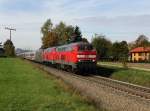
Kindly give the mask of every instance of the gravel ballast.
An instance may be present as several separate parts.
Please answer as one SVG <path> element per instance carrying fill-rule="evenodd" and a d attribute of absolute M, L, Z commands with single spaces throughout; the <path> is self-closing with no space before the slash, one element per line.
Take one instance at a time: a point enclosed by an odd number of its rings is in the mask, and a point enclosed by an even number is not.
<path fill-rule="evenodd" d="M 61 79 L 66 83 L 71 86 L 74 90 L 80 92 L 80 94 L 88 99 L 92 102 L 98 107 L 106 109 L 112 111 L 149 111 L 150 109 L 150 101 L 148 100 L 141 99 L 140 97 L 138 98 L 134 96 L 130 95 L 127 95 L 127 94 L 117 90 L 112 89 L 102 85 L 88 81 L 78 77 L 74 76 L 67 72 L 53 68 L 41 65 L 37 65 L 39 68 Z"/>

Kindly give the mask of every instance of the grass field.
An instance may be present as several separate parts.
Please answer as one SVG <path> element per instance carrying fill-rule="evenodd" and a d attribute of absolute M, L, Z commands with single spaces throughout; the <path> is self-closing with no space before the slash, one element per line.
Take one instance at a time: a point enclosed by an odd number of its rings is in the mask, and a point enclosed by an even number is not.
<path fill-rule="evenodd" d="M 62 86 L 60 86 L 59 82 L 52 77 L 48 75 L 44 72 L 34 67 L 30 64 L 19 59 L 13 58 L 0 58 L 0 111 L 95 111 L 96 109 L 89 103 L 84 100 L 79 96 L 75 94 L 71 93 L 71 91 L 67 92 Z"/>
<path fill-rule="evenodd" d="M 150 71 L 145 71 L 133 69 L 125 69 L 120 67 L 112 66 L 100 65 L 99 68 L 99 74 L 113 79 L 120 80 L 122 81 L 131 83 L 140 85 L 148 87 L 150 87 Z"/>
<path fill-rule="evenodd" d="M 146 71 L 150 71 L 150 63 L 127 63 L 127 66 L 132 69 L 136 69 Z M 119 67 L 123 67 L 123 64 L 120 62 L 101 62 L 103 61 L 97 63 L 100 65 L 113 66 Z"/>

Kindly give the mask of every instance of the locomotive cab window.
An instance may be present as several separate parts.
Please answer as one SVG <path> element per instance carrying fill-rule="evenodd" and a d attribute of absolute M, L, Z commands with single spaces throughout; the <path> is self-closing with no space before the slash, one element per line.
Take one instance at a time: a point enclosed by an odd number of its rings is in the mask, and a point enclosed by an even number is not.
<path fill-rule="evenodd" d="M 93 50 L 93 46 L 89 44 L 80 44 L 78 48 L 79 51 L 89 50 Z"/>

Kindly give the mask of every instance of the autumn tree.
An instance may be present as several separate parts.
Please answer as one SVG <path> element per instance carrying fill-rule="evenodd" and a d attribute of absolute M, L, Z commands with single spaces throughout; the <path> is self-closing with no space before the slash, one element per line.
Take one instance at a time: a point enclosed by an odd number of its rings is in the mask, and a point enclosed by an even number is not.
<path fill-rule="evenodd" d="M 42 38 L 42 48 L 47 48 L 52 46 L 64 44 L 69 43 L 72 41 L 72 36 L 73 38 L 73 40 L 76 41 L 80 41 L 82 40 L 80 28 L 78 26 L 74 27 L 71 25 L 67 25 L 63 22 L 61 22 L 58 24 L 54 26 L 53 25 L 53 24 L 50 19 L 48 19 L 41 28 Z M 77 36 L 74 36 L 75 35 Z"/>
<path fill-rule="evenodd" d="M 41 28 L 41 33 L 42 31 L 43 37 L 44 37 L 48 35 L 48 33 L 52 31 L 53 25 L 51 21 L 51 19 L 48 19 Z"/>
<path fill-rule="evenodd" d="M 46 41 L 45 44 L 45 48 L 46 48 L 58 45 L 58 35 L 54 32 L 49 32 L 47 36 L 44 41 Z"/>
<path fill-rule="evenodd" d="M 70 39 L 74 32 L 74 27 L 71 25 L 70 25 L 66 27 L 66 35 L 65 40 L 70 40 Z"/>
<path fill-rule="evenodd" d="M 5 55 L 11 57 L 15 56 L 15 48 L 11 40 L 7 40 L 4 44 Z"/>
<path fill-rule="evenodd" d="M 54 32 L 56 32 L 58 34 L 59 40 L 59 44 L 65 44 L 66 42 L 67 41 L 68 41 L 73 34 L 74 32 L 74 27 L 70 25 L 68 26 L 63 22 L 61 22 L 57 25 L 56 25 L 54 29 L 53 28 Z"/>
<path fill-rule="evenodd" d="M 59 43 L 61 40 L 61 43 L 64 39 L 66 35 L 65 32 L 66 25 L 64 24 L 66 23 L 61 22 L 59 24 L 55 26 L 54 31 L 58 34 L 59 38 Z"/>
<path fill-rule="evenodd" d="M 54 44 L 48 44 L 50 43 L 54 43 L 52 41 L 54 41 L 52 39 L 48 38 L 51 37 L 49 35 L 51 34 L 48 34 L 52 31 L 53 25 L 51 21 L 51 19 L 48 19 L 41 28 L 42 38 L 42 48 L 46 48 L 53 45 Z M 52 40 L 51 42 L 47 40 Z"/>

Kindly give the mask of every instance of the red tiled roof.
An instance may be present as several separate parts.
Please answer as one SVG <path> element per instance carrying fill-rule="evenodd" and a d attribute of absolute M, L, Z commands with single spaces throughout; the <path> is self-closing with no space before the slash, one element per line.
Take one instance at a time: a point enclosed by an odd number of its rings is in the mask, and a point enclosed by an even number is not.
<path fill-rule="evenodd" d="M 129 52 L 131 53 L 138 52 L 150 52 L 150 47 L 138 47 L 133 49 Z"/>

